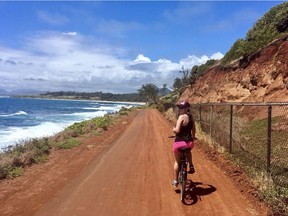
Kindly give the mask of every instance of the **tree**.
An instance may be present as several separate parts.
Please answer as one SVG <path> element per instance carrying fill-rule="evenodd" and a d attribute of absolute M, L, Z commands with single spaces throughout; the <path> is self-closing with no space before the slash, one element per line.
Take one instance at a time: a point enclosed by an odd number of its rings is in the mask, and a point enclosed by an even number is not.
<path fill-rule="evenodd" d="M 191 70 L 189 78 L 190 85 L 192 88 L 192 86 L 196 80 L 198 76 L 198 70 L 199 68 L 196 64 Z"/>
<path fill-rule="evenodd" d="M 184 66 L 182 66 L 180 71 L 179 71 L 182 75 L 182 85 L 184 86 L 188 84 L 189 84 L 189 78 L 190 70 L 184 68 Z"/>
<path fill-rule="evenodd" d="M 178 78 L 175 78 L 173 86 L 174 89 L 180 89 L 182 86 L 182 80 L 181 79 L 177 77 Z"/>
<path fill-rule="evenodd" d="M 142 85 L 142 86 L 138 91 L 140 96 L 144 97 L 146 100 L 146 101 L 148 104 L 157 103 L 158 99 L 158 89 L 154 84 L 148 83 L 150 84 Z"/>

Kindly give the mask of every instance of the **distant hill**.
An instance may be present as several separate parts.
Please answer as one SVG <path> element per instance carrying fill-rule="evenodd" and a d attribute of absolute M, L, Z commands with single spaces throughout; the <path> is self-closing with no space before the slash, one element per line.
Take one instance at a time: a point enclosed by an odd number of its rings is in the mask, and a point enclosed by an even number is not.
<path fill-rule="evenodd" d="M 57 92 L 48 92 L 35 96 L 35 97 L 39 98 L 69 99 L 91 100 L 114 101 L 136 102 L 144 102 L 145 100 L 137 93 L 133 93 L 115 94 L 111 93 L 95 92 L 84 92 L 64 91 L 59 91 Z"/>

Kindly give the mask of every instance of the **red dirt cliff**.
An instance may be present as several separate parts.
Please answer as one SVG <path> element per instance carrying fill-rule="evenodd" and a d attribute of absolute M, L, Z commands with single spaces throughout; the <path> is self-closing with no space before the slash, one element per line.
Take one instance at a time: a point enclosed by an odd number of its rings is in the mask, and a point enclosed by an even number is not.
<path fill-rule="evenodd" d="M 190 102 L 195 103 L 218 102 L 288 102 L 288 34 L 284 37 L 274 41 L 264 48 L 246 59 L 241 59 L 236 61 L 225 67 L 218 65 L 212 67 L 205 72 L 203 76 L 199 77 L 193 85 L 186 88 L 181 95 L 180 100 L 189 98 Z"/>

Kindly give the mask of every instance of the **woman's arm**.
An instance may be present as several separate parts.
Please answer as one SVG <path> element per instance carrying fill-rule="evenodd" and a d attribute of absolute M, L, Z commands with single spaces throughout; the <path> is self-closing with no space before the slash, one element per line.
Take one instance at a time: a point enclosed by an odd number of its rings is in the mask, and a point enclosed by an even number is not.
<path fill-rule="evenodd" d="M 176 125 L 173 129 L 173 132 L 176 134 L 180 132 L 181 124 L 182 126 L 183 119 L 182 115 L 180 115 L 176 123 Z"/>
<path fill-rule="evenodd" d="M 193 119 L 192 121 L 193 125 L 192 130 L 192 137 L 195 138 L 196 130 L 195 123 Z"/>

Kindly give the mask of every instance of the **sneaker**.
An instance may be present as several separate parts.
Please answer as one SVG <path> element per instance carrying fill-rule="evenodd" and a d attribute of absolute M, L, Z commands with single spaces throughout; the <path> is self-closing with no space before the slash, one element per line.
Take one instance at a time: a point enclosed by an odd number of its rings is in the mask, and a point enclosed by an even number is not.
<path fill-rule="evenodd" d="M 189 169 L 188 173 L 191 174 L 195 173 L 195 170 L 193 166 L 190 166 L 190 171 Z"/>
<path fill-rule="evenodd" d="M 179 183 L 178 182 L 177 180 L 172 180 L 172 185 L 175 187 L 177 187 Z"/>

